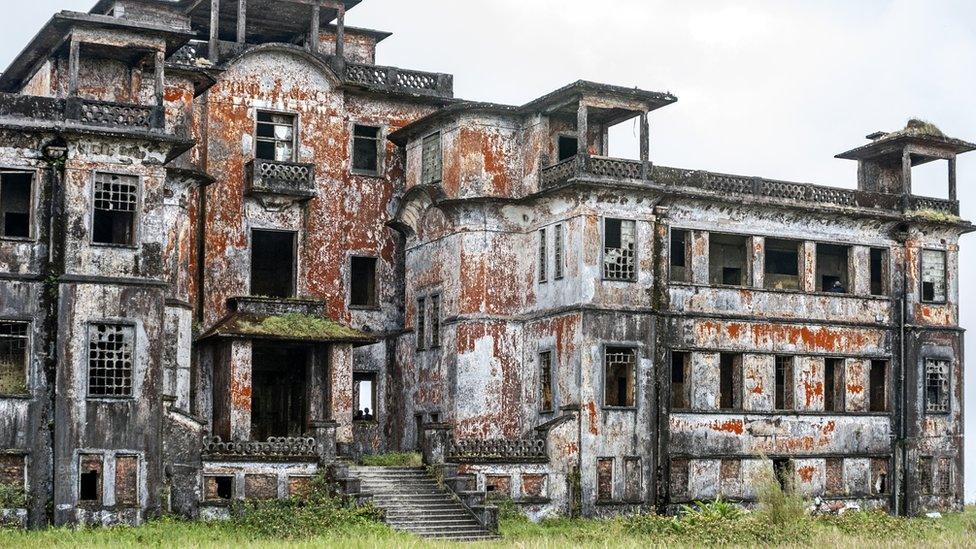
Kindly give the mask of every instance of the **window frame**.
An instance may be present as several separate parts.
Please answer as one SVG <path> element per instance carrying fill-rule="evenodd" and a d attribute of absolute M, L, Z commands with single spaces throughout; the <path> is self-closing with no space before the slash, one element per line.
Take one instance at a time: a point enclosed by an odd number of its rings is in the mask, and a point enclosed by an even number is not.
<path fill-rule="evenodd" d="M 140 175 L 114 171 L 91 170 L 90 185 L 88 195 L 91 201 L 90 207 L 88 244 L 94 247 L 136 250 L 140 248 L 142 210 L 144 186 L 144 177 Z M 133 212 L 131 237 L 130 244 L 118 244 L 99 242 L 95 242 L 95 191 L 96 179 L 100 174 L 105 175 L 132 178 L 136 179 L 136 204 Z"/>
<path fill-rule="evenodd" d="M 868 279 L 869 287 L 868 289 L 869 295 L 876 297 L 888 297 L 891 293 L 891 255 L 890 248 L 872 246 L 868 248 Z M 881 252 L 880 278 L 881 288 L 880 293 L 875 293 L 872 286 L 872 269 L 871 265 L 872 261 L 871 254 L 876 251 Z"/>
<path fill-rule="evenodd" d="M 355 419 L 356 410 L 352 410 L 353 418 L 353 422 L 357 424 L 369 424 L 380 423 L 378 410 L 379 394 L 378 386 L 380 376 L 378 371 L 353 371 L 353 385 L 355 389 L 355 383 L 364 381 L 364 379 L 357 380 L 356 377 L 364 378 L 371 383 L 371 406 L 369 407 L 372 413 L 372 419 Z M 364 408 L 360 400 L 360 407 Z M 357 398 L 356 394 L 353 399 Z"/>
<path fill-rule="evenodd" d="M 254 233 L 256 232 L 292 234 L 292 264 L 290 282 L 290 296 L 285 298 L 271 297 L 274 299 L 293 299 L 297 297 L 299 293 L 298 283 L 300 279 L 299 274 L 300 265 L 301 231 L 283 229 L 249 226 L 248 241 L 249 251 L 248 260 L 250 263 L 248 273 L 248 291 L 250 296 L 255 297 L 253 286 L 254 262 Z"/>
<path fill-rule="evenodd" d="M 600 394 L 601 404 L 601 408 L 605 410 L 626 411 L 637 411 L 640 400 L 640 393 L 638 385 L 638 370 L 640 362 L 640 349 L 639 345 L 632 343 L 604 343 L 601 349 L 601 389 Z M 610 349 L 628 350 L 632 351 L 634 358 L 632 382 L 633 382 L 633 404 L 621 406 L 617 405 L 610 405 L 606 403 L 607 387 L 607 356 Z"/>
<path fill-rule="evenodd" d="M 348 305 L 351 310 L 381 310 L 380 299 L 381 290 L 380 283 L 380 257 L 361 254 L 349 254 L 348 293 Z M 371 298 L 372 304 L 353 304 L 353 262 L 358 259 L 373 260 L 373 289 Z"/>
<path fill-rule="evenodd" d="M 578 156 L 579 152 L 579 136 L 578 132 L 570 132 L 558 132 L 553 136 L 554 144 L 554 160 L 553 165 L 569 161 Z M 561 141 L 564 139 L 573 139 L 577 142 L 576 151 L 573 155 L 560 159 L 560 155 Z"/>
<path fill-rule="evenodd" d="M 692 259 L 691 247 L 692 249 L 693 230 L 680 227 L 668 226 L 668 233 L 667 243 L 668 255 L 668 283 L 677 283 L 690 284 L 693 278 Z M 675 233 L 680 231 L 684 236 L 684 242 L 683 246 L 684 250 L 683 257 L 684 266 L 679 268 L 684 268 L 684 277 L 678 278 L 674 277 L 674 269 L 679 267 L 674 264 L 673 252 Z"/>
<path fill-rule="evenodd" d="M 443 143 L 443 136 L 442 132 L 438 131 L 425 136 L 420 140 L 421 150 L 421 176 L 420 181 L 421 185 L 433 185 L 442 183 L 443 179 L 443 160 L 444 156 Z M 437 164 L 439 169 L 436 174 L 433 173 L 427 174 L 428 158 L 428 142 L 437 141 L 437 153 L 439 157 Z"/>
<path fill-rule="evenodd" d="M 138 331 L 136 323 L 130 320 L 110 319 L 103 319 L 99 320 L 93 320 L 85 323 L 85 352 L 86 358 L 85 367 L 85 401 L 109 401 L 114 402 L 134 400 L 142 396 L 137 383 L 138 378 L 137 373 L 139 357 L 138 353 Z M 122 328 L 128 328 L 132 330 L 130 371 L 131 392 L 127 395 L 92 395 L 91 390 L 91 332 L 99 325 L 107 325 Z"/>
<path fill-rule="evenodd" d="M 548 283 L 548 268 L 549 264 L 548 257 L 548 240 L 547 227 L 543 227 L 537 230 L 538 237 L 537 242 L 537 268 L 538 272 L 537 277 L 537 281 L 540 285 Z"/>
<path fill-rule="evenodd" d="M 255 108 L 253 119 L 253 142 L 252 153 L 255 159 L 267 162 L 281 162 L 296 163 L 299 157 L 298 147 L 300 142 L 299 135 L 301 124 L 300 114 L 292 111 L 263 108 Z M 259 122 L 259 118 L 260 114 L 266 114 L 292 117 L 292 158 L 288 160 L 263 159 L 258 156 L 258 144 L 263 138 L 259 138 L 258 133 L 258 128 L 260 124 L 265 124 L 265 122 Z M 276 139 L 275 142 L 280 141 Z"/>
<path fill-rule="evenodd" d="M 427 350 L 427 296 L 418 296 L 415 301 L 416 305 L 415 320 L 415 337 L 416 351 L 421 352 Z"/>
<path fill-rule="evenodd" d="M 558 223 L 553 226 L 553 256 L 552 260 L 553 266 L 553 280 L 563 280 L 565 273 L 565 246 L 564 223 Z"/>
<path fill-rule="evenodd" d="M 745 289 L 754 287 L 754 259 L 753 261 L 754 236 L 748 234 L 725 232 L 709 231 L 708 236 L 708 246 L 706 251 L 708 259 L 708 287 L 723 288 Z M 715 243 L 715 236 L 734 238 L 743 240 L 743 266 L 740 276 L 740 284 L 727 284 L 723 282 L 712 282 L 712 248 Z"/>
<path fill-rule="evenodd" d="M 921 248 L 919 255 L 919 302 L 927 304 L 944 305 L 948 303 L 949 299 L 949 292 L 948 251 L 934 248 Z M 942 300 L 926 300 L 924 297 L 924 272 L 925 256 L 926 252 L 936 252 L 942 255 L 943 291 L 944 296 Z"/>
<path fill-rule="evenodd" d="M 24 326 L 26 328 L 24 337 L 14 336 L 5 336 L 4 339 L 9 338 L 23 339 L 25 343 L 24 356 L 24 381 L 25 393 L 0 393 L 0 399 L 20 399 L 31 398 L 31 367 L 33 343 L 33 323 L 31 319 L 23 318 L 0 318 L 0 324 L 15 324 Z"/>
<path fill-rule="evenodd" d="M 923 409 L 924 415 L 939 416 L 943 416 L 951 414 L 953 402 L 952 395 L 953 362 L 951 359 L 935 356 L 929 356 L 922 359 L 923 368 L 922 373 Z M 930 406 L 928 390 L 929 390 L 929 367 L 930 363 L 945 363 L 947 368 L 945 381 L 943 389 L 944 392 L 943 397 L 945 410 L 932 410 Z"/>
<path fill-rule="evenodd" d="M 853 286 L 856 277 L 854 251 L 855 245 L 847 242 L 825 241 L 811 241 L 813 244 L 813 257 L 814 289 L 813 293 L 828 294 L 835 296 L 856 296 Z M 847 284 L 844 288 L 844 292 L 832 292 L 827 289 L 822 288 L 822 277 L 820 269 L 821 264 L 820 257 L 820 246 L 828 247 L 846 248 L 846 270 Z"/>
<path fill-rule="evenodd" d="M 8 167 L 0 166 L 0 176 L 7 174 L 22 174 L 30 176 L 30 188 L 28 196 L 28 237 L 8 236 L 4 234 L 0 234 L 0 241 L 21 242 L 33 242 L 37 240 L 37 231 L 35 227 L 37 218 L 38 198 L 37 196 L 39 176 L 38 170 L 34 169 L 20 169 L 13 167 Z M 0 225 L 4 221 L 0 219 Z"/>
<path fill-rule="evenodd" d="M 368 177 L 378 177 L 382 178 L 385 171 L 385 147 L 384 145 L 387 133 L 387 126 L 380 124 L 371 124 L 355 121 L 350 123 L 349 132 L 350 139 L 349 166 L 349 173 L 352 175 Z M 355 167 L 356 143 L 357 139 L 356 132 L 357 127 L 363 127 L 377 130 L 376 143 L 376 170 L 366 170 Z M 360 139 L 372 139 L 364 137 Z"/>
<path fill-rule="evenodd" d="M 554 348 L 545 347 L 538 350 L 537 354 L 538 366 L 539 410 L 540 414 L 550 414 L 554 413 L 557 406 L 555 375 L 555 358 L 556 354 Z M 545 404 L 544 392 L 546 387 L 543 381 L 543 368 L 548 367 L 549 381 L 548 385 L 550 398 L 548 409 Z M 543 356 L 547 356 L 549 361 L 545 364 L 543 363 Z"/>
<path fill-rule="evenodd" d="M 430 334 L 429 338 L 428 349 L 433 350 L 439 349 L 442 344 L 440 331 L 442 326 L 441 317 L 441 307 L 443 303 L 440 291 L 428 295 L 429 323 L 429 330 Z"/>
<path fill-rule="evenodd" d="M 600 268 L 601 280 L 605 282 L 636 283 L 639 281 L 639 265 L 640 251 L 638 233 L 638 220 L 635 218 L 626 218 L 607 216 L 601 217 L 600 232 Z M 607 220 L 621 221 L 621 244 L 623 244 L 622 240 L 623 232 L 622 228 L 624 222 L 632 222 L 634 227 L 633 277 L 628 278 L 613 278 L 607 276 L 606 255 L 607 247 L 606 234 Z"/>
<path fill-rule="evenodd" d="M 795 292 L 802 292 L 804 284 L 804 251 L 805 243 L 802 239 L 763 237 L 763 282 L 762 289 L 768 291 Z M 770 273 L 770 248 L 769 244 L 771 241 L 775 244 L 789 243 L 795 244 L 797 275 L 784 275 L 781 273 Z M 770 286 L 770 275 L 791 276 L 796 276 L 796 288 L 774 288 Z M 774 245 L 774 251 L 783 252 L 783 249 Z"/>

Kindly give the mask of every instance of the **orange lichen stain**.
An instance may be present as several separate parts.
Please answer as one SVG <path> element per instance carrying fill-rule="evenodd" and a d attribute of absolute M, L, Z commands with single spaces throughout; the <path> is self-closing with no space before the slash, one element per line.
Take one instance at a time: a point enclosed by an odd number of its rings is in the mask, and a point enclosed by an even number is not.
<path fill-rule="evenodd" d="M 863 392 L 864 388 L 862 385 L 854 383 L 849 383 L 847 386 L 847 391 L 852 394 L 859 394 Z"/>
<path fill-rule="evenodd" d="M 800 478 L 803 482 L 808 483 L 812 482 L 815 469 L 813 466 L 804 466 L 797 469 L 797 473 Z"/>
<path fill-rule="evenodd" d="M 728 420 L 726 421 L 716 421 L 711 424 L 711 428 L 716 431 L 732 433 L 738 435 L 744 434 L 744 424 L 743 420 Z"/>
<path fill-rule="evenodd" d="M 758 395 L 762 395 L 764 392 L 764 386 L 762 378 L 755 371 L 751 370 L 747 373 L 747 378 L 753 386 L 750 390 L 751 393 Z"/>
<path fill-rule="evenodd" d="M 812 403 L 814 398 L 818 398 L 823 396 L 824 391 L 823 382 L 818 382 L 812 383 L 804 382 L 805 398 L 806 405 L 809 407 Z"/>
<path fill-rule="evenodd" d="M 587 404 L 587 412 L 589 420 L 590 425 L 589 430 L 592 435 L 598 435 L 598 428 L 597 413 L 595 405 L 592 401 Z"/>
<path fill-rule="evenodd" d="M 824 426 L 823 431 L 824 436 L 834 432 L 836 429 L 836 422 L 831 420 L 832 421 L 828 421 Z"/>
<path fill-rule="evenodd" d="M 738 339 L 742 332 L 742 326 L 739 324 L 729 324 L 726 328 L 728 335 L 731 339 Z"/>

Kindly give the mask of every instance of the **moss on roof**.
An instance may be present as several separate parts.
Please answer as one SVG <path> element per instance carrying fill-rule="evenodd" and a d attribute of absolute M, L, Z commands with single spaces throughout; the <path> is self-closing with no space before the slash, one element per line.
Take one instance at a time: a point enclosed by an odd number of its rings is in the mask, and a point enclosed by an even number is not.
<path fill-rule="evenodd" d="M 325 340 L 333 339 L 348 340 L 364 339 L 364 333 L 348 328 L 330 320 L 323 318 L 294 313 L 290 313 L 285 315 L 264 317 L 251 320 L 241 319 L 236 326 L 238 332 L 249 335 L 277 337 L 292 339 Z"/>
<path fill-rule="evenodd" d="M 923 135 L 939 137 L 945 137 L 945 134 L 933 123 L 922 119 L 912 118 L 907 123 L 903 131 L 905 133 L 915 135 Z"/>
<path fill-rule="evenodd" d="M 962 221 L 961 217 L 948 213 L 942 212 L 932 209 L 920 209 L 908 213 L 908 217 L 922 221 L 927 221 L 941 223 L 958 223 Z"/>

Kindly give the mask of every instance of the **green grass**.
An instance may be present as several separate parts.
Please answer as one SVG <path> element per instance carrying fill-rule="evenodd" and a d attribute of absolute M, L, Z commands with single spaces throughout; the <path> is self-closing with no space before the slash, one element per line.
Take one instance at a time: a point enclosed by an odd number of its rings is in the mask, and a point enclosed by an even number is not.
<path fill-rule="evenodd" d="M 363 466 L 407 467 L 419 467 L 423 465 L 422 456 L 418 453 L 402 453 L 393 452 L 389 453 L 363 456 L 360 461 Z"/>

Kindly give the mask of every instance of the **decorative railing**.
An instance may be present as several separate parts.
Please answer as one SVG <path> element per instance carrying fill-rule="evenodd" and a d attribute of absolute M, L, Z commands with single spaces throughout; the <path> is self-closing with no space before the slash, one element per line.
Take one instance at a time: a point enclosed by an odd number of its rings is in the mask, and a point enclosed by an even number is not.
<path fill-rule="evenodd" d="M 206 41 L 192 40 L 175 52 L 168 60 L 171 63 L 178 65 L 191 66 L 196 66 L 199 59 L 207 57 L 208 44 Z"/>
<path fill-rule="evenodd" d="M 459 440 L 449 439 L 446 458 L 448 462 L 459 463 L 537 463 L 548 462 L 548 457 L 546 440 L 541 437 L 510 440 L 483 440 L 473 439 Z"/>
<path fill-rule="evenodd" d="M 320 448 L 315 438 L 309 437 L 272 437 L 264 442 L 251 441 L 239 442 L 231 441 L 225 442 L 218 436 L 208 437 L 204 442 L 202 453 L 205 459 L 238 460 L 298 460 L 317 459 L 320 454 Z"/>
<path fill-rule="evenodd" d="M 147 130 L 163 127 L 162 111 L 161 107 L 75 98 L 66 100 L 66 119 L 92 125 L 121 128 L 133 128 Z"/>
<path fill-rule="evenodd" d="M 347 83 L 376 89 L 411 92 L 443 96 L 453 96 L 453 81 L 450 75 L 408 70 L 392 67 L 387 67 L 365 64 L 345 63 L 345 79 Z"/>
<path fill-rule="evenodd" d="M 307 164 L 259 159 L 254 159 L 247 165 L 249 188 L 250 193 L 278 194 L 304 198 L 311 198 L 315 196 L 315 168 L 313 164 Z"/>
<path fill-rule="evenodd" d="M 910 209 L 919 212 L 934 212 L 954 216 L 959 216 L 959 201 L 954 201 L 927 197 L 911 196 L 909 200 L 910 204 Z"/>

